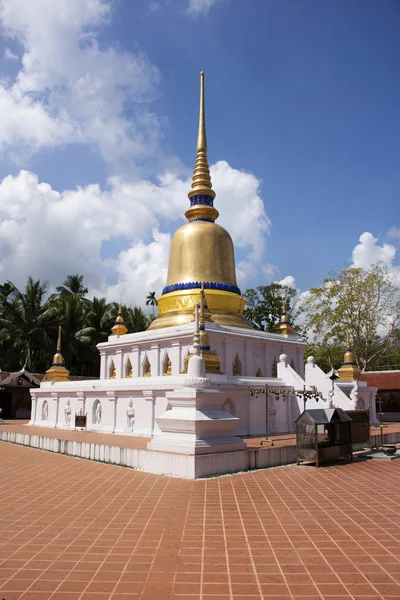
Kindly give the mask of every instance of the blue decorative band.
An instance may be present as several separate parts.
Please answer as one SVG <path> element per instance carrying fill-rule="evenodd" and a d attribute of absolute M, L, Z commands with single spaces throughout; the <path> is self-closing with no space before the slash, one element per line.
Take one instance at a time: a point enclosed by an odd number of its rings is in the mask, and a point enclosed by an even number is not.
<path fill-rule="evenodd" d="M 200 205 L 204 205 L 213 206 L 213 199 L 211 196 L 205 195 L 194 195 L 190 197 L 190 206 Z"/>
<path fill-rule="evenodd" d="M 53 363 L 52 366 L 63 367 L 64 367 L 64 363 Z"/>
<path fill-rule="evenodd" d="M 188 282 L 184 283 L 178 283 L 167 286 L 163 288 L 162 295 L 167 294 L 176 291 L 196 289 L 201 289 L 202 282 Z M 231 292 L 236 294 L 241 295 L 240 289 L 236 286 L 230 284 L 211 282 L 204 282 L 204 289 L 213 289 L 223 291 Z"/>
<path fill-rule="evenodd" d="M 213 223 L 214 221 L 212 219 L 204 218 L 195 218 L 197 219 L 193 219 L 189 222 L 193 222 L 200 221 L 209 222 Z"/>
<path fill-rule="evenodd" d="M 200 346 L 200 350 L 203 350 L 210 351 L 211 347 L 209 346 Z"/>
<path fill-rule="evenodd" d="M 347 365 L 356 365 L 355 361 L 351 362 L 345 362 L 342 364 Z"/>

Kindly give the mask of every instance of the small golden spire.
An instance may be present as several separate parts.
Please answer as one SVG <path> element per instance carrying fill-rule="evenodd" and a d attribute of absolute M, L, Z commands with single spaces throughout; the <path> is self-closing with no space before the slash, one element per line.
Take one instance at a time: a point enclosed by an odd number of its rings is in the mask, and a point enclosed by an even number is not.
<path fill-rule="evenodd" d="M 283 303 L 282 308 L 282 315 L 280 321 L 280 325 L 279 329 L 281 334 L 288 335 L 292 335 L 293 333 L 293 328 L 290 324 L 286 311 L 286 305 L 287 304 Z"/>
<path fill-rule="evenodd" d="M 204 291 L 204 282 L 202 285 L 200 296 L 200 303 L 198 313 L 199 335 L 199 354 L 204 359 L 206 372 L 222 374 L 220 370 L 220 359 L 216 353 L 211 350 L 209 337 L 205 327 L 205 323 L 207 316 L 209 313 Z M 198 353 L 197 344 L 194 352 L 187 355 L 184 360 L 184 369 L 183 373 L 187 373 L 188 362 L 192 355 Z M 197 307 L 195 310 L 195 320 L 197 320 Z"/>
<path fill-rule="evenodd" d="M 114 325 L 111 330 L 111 335 L 125 335 L 128 331 L 126 326 L 125 326 L 122 314 L 122 306 L 123 305 L 119 304 L 118 315 L 115 321 Z"/>
<path fill-rule="evenodd" d="M 200 74 L 200 99 L 199 122 L 197 146 L 197 153 L 191 188 L 188 194 L 191 206 L 184 215 L 190 220 L 197 219 L 205 219 L 213 222 L 218 217 L 219 213 L 213 206 L 213 201 L 216 195 L 212 187 L 211 179 L 207 155 L 207 145 L 205 119 L 204 79 L 204 78 L 203 70 Z"/>
<path fill-rule="evenodd" d="M 346 325 L 346 352 L 344 356 L 344 360 L 343 364 L 338 371 L 339 376 L 342 381 L 352 381 L 357 380 L 361 378 L 361 372 L 356 363 L 350 344 L 349 329 Z"/>
<path fill-rule="evenodd" d="M 69 371 L 65 368 L 64 359 L 61 353 L 61 331 L 62 329 L 60 325 L 58 328 L 58 337 L 57 341 L 56 352 L 53 357 L 52 366 L 46 372 L 45 376 L 44 381 L 69 381 Z"/>

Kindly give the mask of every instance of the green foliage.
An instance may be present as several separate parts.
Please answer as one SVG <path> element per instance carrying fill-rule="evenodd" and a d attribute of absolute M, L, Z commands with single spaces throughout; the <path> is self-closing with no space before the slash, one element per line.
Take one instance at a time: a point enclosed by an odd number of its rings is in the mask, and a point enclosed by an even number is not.
<path fill-rule="evenodd" d="M 153 291 L 154 292 L 149 292 L 147 296 L 146 303 L 147 306 L 152 306 L 152 312 L 154 318 L 155 305 L 156 306 L 158 306 L 158 302 L 156 297 L 156 293 Z"/>
<path fill-rule="evenodd" d="M 108 304 L 105 298 L 94 298 L 90 301 L 86 296 L 88 290 L 84 285 L 82 275 L 73 275 L 68 277 L 61 286 L 57 287 L 57 292 L 48 297 L 48 284 L 29 278 L 24 291 L 20 291 L 13 283 L 7 282 L 0 286 L 0 368 L 4 371 L 16 371 L 25 365 L 28 371 L 43 373 L 49 368 L 52 356 L 55 352 L 58 325 L 62 325 L 62 351 L 66 364 L 72 375 L 99 376 L 99 356 L 96 345 L 107 340 L 118 313 L 118 305 L 114 303 Z M 147 329 L 150 320 L 139 307 L 122 306 L 122 313 L 129 332 L 138 332 Z"/>
<path fill-rule="evenodd" d="M 394 284 L 385 266 L 378 264 L 368 269 L 350 267 L 325 280 L 321 287 L 311 289 L 308 297 L 303 304 L 302 309 L 305 315 L 304 328 L 310 338 L 324 349 L 325 354 L 335 346 L 343 349 L 346 344 L 346 328 L 348 328 L 351 346 L 358 366 L 365 370 L 369 364 L 382 354 L 391 344 L 396 333 L 400 318 L 400 305 L 398 288 Z"/>
<path fill-rule="evenodd" d="M 294 317 L 293 312 L 293 307 L 296 294 L 296 290 L 287 286 L 284 286 L 277 283 L 273 283 L 267 286 L 260 286 L 255 289 L 250 288 L 244 292 L 243 297 L 246 302 L 244 314 L 246 318 L 253 326 L 257 330 L 275 333 L 279 331 L 279 325 L 282 312 L 282 304 L 286 303 L 286 310 L 290 323 L 293 324 Z"/>
<path fill-rule="evenodd" d="M 327 343 L 323 344 L 314 343 L 307 346 L 304 357 L 305 361 L 309 356 L 313 356 L 317 365 L 326 373 L 333 368 L 338 369 L 343 363 L 344 354 L 346 350 L 345 346 L 336 345 Z"/>

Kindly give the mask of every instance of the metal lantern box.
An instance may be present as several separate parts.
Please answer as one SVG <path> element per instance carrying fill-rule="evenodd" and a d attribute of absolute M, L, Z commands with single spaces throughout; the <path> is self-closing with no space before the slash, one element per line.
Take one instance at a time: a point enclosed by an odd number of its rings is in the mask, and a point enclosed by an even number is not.
<path fill-rule="evenodd" d="M 297 464 L 304 462 L 315 462 L 318 467 L 320 462 L 329 461 L 342 457 L 347 456 L 352 459 L 352 419 L 342 409 L 336 408 L 330 409 L 317 409 L 305 410 L 296 420 Z"/>

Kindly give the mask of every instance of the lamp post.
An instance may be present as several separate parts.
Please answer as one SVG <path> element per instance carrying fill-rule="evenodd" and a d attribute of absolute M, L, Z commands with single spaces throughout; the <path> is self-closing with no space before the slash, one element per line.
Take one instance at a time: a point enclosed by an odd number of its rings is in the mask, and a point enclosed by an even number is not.
<path fill-rule="evenodd" d="M 378 398 L 376 401 L 376 402 L 379 406 L 380 418 L 380 425 L 381 441 L 381 445 L 382 447 L 384 443 L 383 436 L 383 413 L 382 408 L 383 400 L 382 398 Z"/>
<path fill-rule="evenodd" d="M 334 407 L 333 401 L 335 380 L 339 379 L 340 377 L 337 371 L 333 368 L 332 368 L 330 372 L 325 376 L 330 379 L 332 384 L 330 390 L 328 394 L 329 398 L 329 407 L 332 408 Z"/>
<path fill-rule="evenodd" d="M 277 402 L 281 396 L 285 402 L 286 398 L 289 392 L 285 390 L 278 388 L 270 388 L 267 383 L 264 388 L 254 389 L 250 389 L 250 395 L 257 397 L 262 394 L 265 394 L 266 398 L 266 430 L 265 439 L 261 441 L 261 445 L 269 443 L 272 447 L 274 444 L 273 440 L 269 440 L 269 396 L 270 394 L 275 396 Z"/>

